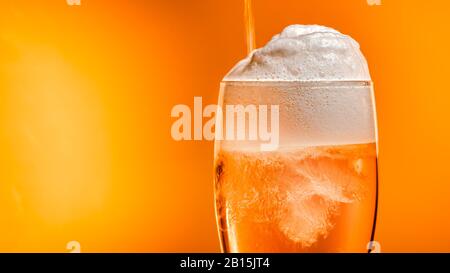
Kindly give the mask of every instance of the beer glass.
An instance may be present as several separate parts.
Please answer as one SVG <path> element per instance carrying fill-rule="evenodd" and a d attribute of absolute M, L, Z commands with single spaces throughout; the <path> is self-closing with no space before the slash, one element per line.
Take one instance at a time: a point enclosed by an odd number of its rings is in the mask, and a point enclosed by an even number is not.
<path fill-rule="evenodd" d="M 376 119 L 372 81 L 230 81 L 224 80 L 221 84 L 219 103 L 223 110 L 229 105 L 256 106 L 276 104 L 279 108 L 279 146 L 270 152 L 258 149 L 259 140 L 251 142 L 233 139 L 215 140 L 215 197 L 216 213 L 222 250 L 226 252 L 367 252 L 366 244 L 373 239 L 377 204 L 377 170 Z"/>

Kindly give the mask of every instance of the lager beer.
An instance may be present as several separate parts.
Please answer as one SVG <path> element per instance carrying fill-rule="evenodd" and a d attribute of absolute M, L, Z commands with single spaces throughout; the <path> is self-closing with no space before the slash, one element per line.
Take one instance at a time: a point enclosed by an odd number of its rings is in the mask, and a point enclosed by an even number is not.
<path fill-rule="evenodd" d="M 329 28 L 317 26 L 290 26 L 261 49 L 256 50 L 246 59 L 238 64 L 225 78 L 221 84 L 219 103 L 223 108 L 229 105 L 262 105 L 275 104 L 279 106 L 279 146 L 273 151 L 260 150 L 259 140 L 254 141 L 229 139 L 215 140 L 215 190 L 216 212 L 222 248 L 226 252 L 367 252 L 367 243 L 373 239 L 377 200 L 377 160 L 375 111 L 372 85 L 365 60 L 359 50 L 358 44 L 349 37 Z"/>

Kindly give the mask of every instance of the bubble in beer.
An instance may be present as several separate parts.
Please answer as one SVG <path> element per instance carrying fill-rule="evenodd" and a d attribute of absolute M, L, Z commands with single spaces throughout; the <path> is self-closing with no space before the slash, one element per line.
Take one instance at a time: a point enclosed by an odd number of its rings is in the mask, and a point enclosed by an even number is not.
<path fill-rule="evenodd" d="M 273 152 L 259 152 L 221 151 L 218 160 L 221 164 L 221 172 L 219 176 L 220 190 L 217 195 L 226 201 L 226 216 L 229 220 L 229 226 L 240 226 L 242 230 L 247 225 L 258 225 L 266 230 L 272 229 L 278 229 L 287 240 L 288 244 L 298 244 L 300 248 L 310 247 L 319 241 L 326 239 L 330 232 L 336 224 L 335 217 L 340 216 L 345 220 L 343 209 L 367 197 L 370 186 L 366 183 L 368 175 L 372 178 L 375 174 L 373 170 L 363 174 L 360 169 L 354 169 L 350 163 L 356 163 L 360 168 L 364 164 L 373 165 L 374 149 L 374 144 L 357 145 L 311 147 L 289 151 Z"/>

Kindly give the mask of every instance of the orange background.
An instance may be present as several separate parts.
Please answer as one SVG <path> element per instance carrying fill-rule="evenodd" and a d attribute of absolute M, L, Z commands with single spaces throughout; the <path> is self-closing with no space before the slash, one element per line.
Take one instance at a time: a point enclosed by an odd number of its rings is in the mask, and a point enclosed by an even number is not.
<path fill-rule="evenodd" d="M 216 103 L 220 80 L 234 64 L 245 56 L 245 44 L 242 0 L 82 1 L 81 7 L 68 7 L 64 0 L 44 1 L 0 0 L 0 251 L 48 251 L 65 252 L 67 241 L 78 240 L 83 251 L 215 252 L 220 250 L 214 217 L 212 175 L 213 143 L 205 141 L 176 142 L 170 137 L 171 109 L 176 104 L 193 105 L 193 96 L 202 96 L 204 104 Z M 256 0 L 254 4 L 257 42 L 259 47 L 289 24 L 320 24 L 333 27 L 356 38 L 368 60 L 375 87 L 379 124 L 380 201 L 376 236 L 383 252 L 450 252 L 450 173 L 447 166 L 450 151 L 450 94 L 446 85 L 450 62 L 448 30 L 450 5 L 447 1 L 382 1 L 382 6 L 369 6 L 365 0 L 334 1 Z"/>

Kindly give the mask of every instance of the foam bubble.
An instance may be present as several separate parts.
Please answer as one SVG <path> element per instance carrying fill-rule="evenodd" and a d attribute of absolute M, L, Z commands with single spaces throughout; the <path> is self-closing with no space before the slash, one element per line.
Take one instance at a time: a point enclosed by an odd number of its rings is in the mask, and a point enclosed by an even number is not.
<path fill-rule="evenodd" d="M 317 25 L 292 25 L 287 27 L 279 34 L 274 36 L 265 46 L 254 51 L 245 59 L 240 62 L 229 72 L 223 81 L 333 81 L 337 80 L 360 81 L 370 81 L 370 76 L 366 60 L 360 50 L 358 43 L 349 36 L 341 33 L 331 28 Z"/>

